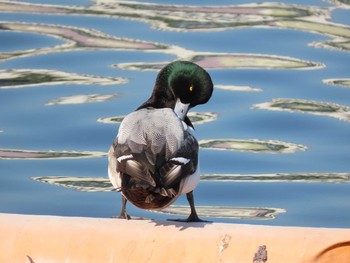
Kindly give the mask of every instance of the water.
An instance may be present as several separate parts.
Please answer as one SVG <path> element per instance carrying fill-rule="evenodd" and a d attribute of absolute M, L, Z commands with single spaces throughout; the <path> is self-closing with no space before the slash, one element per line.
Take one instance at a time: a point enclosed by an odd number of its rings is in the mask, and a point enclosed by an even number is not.
<path fill-rule="evenodd" d="M 121 206 L 119 194 L 112 191 L 107 179 L 107 162 L 106 153 L 116 133 L 122 117 L 136 108 L 150 96 L 158 69 L 168 62 L 178 59 L 192 60 L 209 70 L 216 87 L 212 99 L 206 104 L 194 108 L 191 117 L 195 122 L 197 137 L 201 145 L 200 163 L 203 174 L 202 180 L 195 192 L 195 200 L 200 214 L 215 222 L 322 227 L 350 227 L 350 168 L 349 155 L 350 113 L 349 48 L 350 34 L 349 5 L 336 1 L 311 1 L 304 7 L 302 1 L 283 1 L 271 4 L 240 1 L 235 5 L 221 7 L 214 1 L 205 1 L 201 7 L 196 1 L 155 1 L 151 7 L 142 2 L 118 5 L 114 2 L 104 0 L 93 2 L 81 0 L 70 6 L 70 1 L 32 1 L 0 4 L 0 213 L 41 214 L 75 216 L 110 217 L 119 213 Z M 187 198 L 181 197 L 169 210 L 162 213 L 143 211 L 128 205 L 130 215 L 159 219 L 180 217 Z M 223 1 L 220 5 L 231 5 L 231 1 Z"/>

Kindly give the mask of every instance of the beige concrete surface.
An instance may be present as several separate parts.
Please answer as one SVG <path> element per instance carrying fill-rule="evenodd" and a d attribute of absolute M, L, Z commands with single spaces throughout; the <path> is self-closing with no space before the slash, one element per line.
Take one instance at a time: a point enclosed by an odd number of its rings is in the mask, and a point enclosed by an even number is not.
<path fill-rule="evenodd" d="M 326 262 L 339 263 L 350 262 L 350 229 L 337 229 L 263 226 L 215 223 L 182 223 L 167 221 L 136 220 L 44 216 L 5 214 L 0 214 L 0 262 L 14 263 L 19 262 L 51 263 L 96 262 L 100 263 L 111 262 L 216 262 L 252 263 L 265 262 L 271 263 Z"/>

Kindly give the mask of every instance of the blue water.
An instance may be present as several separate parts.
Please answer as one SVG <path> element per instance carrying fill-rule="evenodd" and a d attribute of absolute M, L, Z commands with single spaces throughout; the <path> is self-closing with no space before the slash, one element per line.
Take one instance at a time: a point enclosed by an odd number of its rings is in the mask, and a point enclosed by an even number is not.
<path fill-rule="evenodd" d="M 338 37 L 324 32 L 317 33 L 310 29 L 303 30 L 278 27 L 268 27 L 260 20 L 256 26 L 237 27 L 232 26 L 218 30 L 191 30 L 187 28 L 155 28 L 151 20 L 75 13 L 71 14 L 54 13 L 34 14 L 29 10 L 5 12 L 0 6 L 0 213 L 42 214 L 76 216 L 109 217 L 118 214 L 121 206 L 119 193 L 113 192 L 84 192 L 34 181 L 32 177 L 107 177 L 107 156 L 86 158 L 15 158 L 2 155 L 3 150 L 36 151 L 89 151 L 106 153 L 116 134 L 119 125 L 97 122 L 99 118 L 124 115 L 132 111 L 150 96 L 157 72 L 122 69 L 117 66 L 126 63 L 156 63 L 175 60 L 176 56 L 161 50 L 153 51 L 113 49 L 108 46 L 66 50 L 53 50 L 55 46 L 66 43 L 65 39 L 53 32 L 41 34 L 43 30 L 15 29 L 3 30 L 2 23 L 11 22 L 36 28 L 40 25 L 50 25 L 63 32 L 66 28 L 91 29 L 107 35 L 177 46 L 190 51 L 243 54 L 259 54 L 286 57 L 324 64 L 320 69 L 269 69 L 260 65 L 250 68 L 224 68 L 208 69 L 215 85 L 244 86 L 259 88 L 260 92 L 233 91 L 216 88 L 212 98 L 207 104 L 196 107 L 193 111 L 218 113 L 217 120 L 196 125 L 197 140 L 215 139 L 274 140 L 307 146 L 308 150 L 291 153 L 258 153 L 251 151 L 201 149 L 200 160 L 202 172 L 206 174 L 269 174 L 350 173 L 350 121 L 324 114 L 318 115 L 294 111 L 257 109 L 252 106 L 282 98 L 331 103 L 350 107 L 350 86 L 337 86 L 324 83 L 326 79 L 350 79 L 350 50 L 316 46 L 311 43 L 328 41 Z M 202 181 L 195 192 L 196 206 L 264 207 L 284 209 L 286 213 L 278 214 L 271 220 L 208 218 L 216 222 L 350 228 L 350 180 L 339 182 L 310 181 L 306 179 L 301 182 L 280 181 L 276 182 L 250 181 L 239 182 L 229 181 Z M 21 87 L 11 87 L 16 80 L 3 85 L 2 75 L 5 70 L 22 70 L 34 71 L 39 69 L 78 74 L 82 76 L 129 79 L 127 83 L 108 85 L 69 82 L 52 85 L 48 82 L 37 85 L 28 86 L 33 78 L 26 79 Z M 298 4 L 301 8 L 324 8 L 331 15 L 325 23 L 334 22 L 350 31 L 349 9 L 343 9 L 325 1 L 309 1 L 305 7 L 302 1 L 280 1 L 288 5 Z M 106 95 L 119 94 L 118 98 L 100 102 L 70 104 L 44 105 L 57 98 L 92 94 Z M 172 216 L 140 210 L 129 205 L 127 210 L 131 215 L 162 219 Z M 200 6 L 197 1 L 172 1 L 153 1 L 167 7 L 171 4 Z M 70 1 L 26 1 L 26 3 L 56 5 L 70 7 Z M 1 58 L 10 52 L 29 50 L 27 55 L 6 60 Z M 231 5 L 232 1 L 218 2 L 207 0 L 200 5 Z M 81 8 L 91 6 L 95 2 L 82 0 L 73 3 Z M 186 197 L 181 197 L 175 204 L 187 205 Z M 237 1 L 237 5 L 255 2 Z M 350 34 L 340 40 L 350 41 Z M 37 52 L 44 48 L 49 48 L 47 52 Z"/>

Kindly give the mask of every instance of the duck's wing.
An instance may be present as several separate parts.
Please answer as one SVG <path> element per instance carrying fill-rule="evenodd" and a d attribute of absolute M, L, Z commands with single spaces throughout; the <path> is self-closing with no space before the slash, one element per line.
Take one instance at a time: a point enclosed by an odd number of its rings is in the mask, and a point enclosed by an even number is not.
<path fill-rule="evenodd" d="M 190 133 L 187 130 L 184 134 L 184 140 L 181 146 L 173 155 L 159 170 L 160 177 L 164 188 L 171 188 L 178 184 L 182 179 L 195 173 L 198 163 L 198 154 L 199 146 L 197 141 L 195 137 Z"/>
<path fill-rule="evenodd" d="M 122 190 L 122 188 L 127 186 L 130 180 L 130 178 L 123 176 L 126 175 L 134 179 L 130 183 L 134 181 L 140 183 L 145 183 L 155 188 L 156 184 L 153 178 L 150 170 L 151 166 L 141 155 L 137 153 L 133 153 L 127 145 L 123 144 L 119 144 L 117 138 L 113 143 L 110 150 L 109 157 L 109 165 L 111 168 L 111 174 L 113 178 L 111 182 L 113 179 L 118 182 L 112 185 L 117 185 L 117 190 Z"/>
<path fill-rule="evenodd" d="M 142 109 L 127 116 L 123 121 L 119 129 L 118 135 L 112 146 L 113 150 L 110 157 L 115 167 L 115 177 L 119 178 L 120 187 L 126 187 L 128 183 L 133 184 L 147 184 L 154 187 L 162 187 L 161 177 L 158 171 L 170 158 L 177 157 L 181 157 L 176 154 L 182 147 L 184 136 L 184 130 L 181 122 L 171 109 Z M 173 162 L 180 163 L 174 159 Z"/>

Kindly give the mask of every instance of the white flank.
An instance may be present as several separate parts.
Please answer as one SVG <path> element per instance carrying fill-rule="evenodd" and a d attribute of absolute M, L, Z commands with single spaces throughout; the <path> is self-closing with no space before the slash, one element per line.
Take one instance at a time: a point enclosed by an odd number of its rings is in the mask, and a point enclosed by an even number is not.
<path fill-rule="evenodd" d="M 180 188 L 180 193 L 182 194 L 186 194 L 194 190 L 198 184 L 200 180 L 200 170 L 199 165 L 198 163 L 196 171 L 191 175 L 186 177 L 181 181 Z"/>

